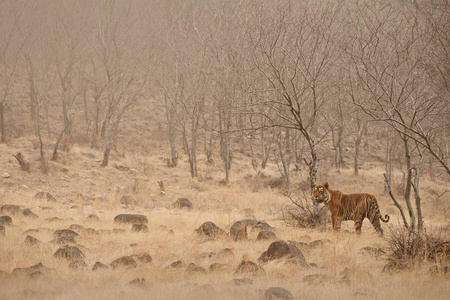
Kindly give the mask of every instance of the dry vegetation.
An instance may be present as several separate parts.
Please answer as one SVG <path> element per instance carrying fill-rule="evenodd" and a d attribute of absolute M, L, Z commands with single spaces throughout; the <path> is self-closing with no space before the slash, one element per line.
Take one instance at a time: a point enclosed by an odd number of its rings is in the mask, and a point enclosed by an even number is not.
<path fill-rule="evenodd" d="M 0 299 L 271 299 L 272 287 L 285 288 L 296 299 L 448 299 L 450 295 L 450 224 L 449 143 L 450 79 L 448 1 L 319 1 L 204 1 L 190 0 L 118 1 L 0 0 Z M 382 215 L 389 213 L 391 222 L 382 225 L 385 237 L 378 236 L 368 220 L 364 220 L 361 235 L 355 234 L 354 221 L 343 222 L 341 232 L 332 232 L 327 208 L 317 213 L 309 195 L 311 183 L 329 182 L 331 188 L 347 193 L 369 193 L 376 196 Z M 280 253 L 268 254 L 275 240 L 291 255 L 269 260 Z M 114 221 L 119 214 L 138 214 L 140 218 L 126 224 Z M 404 212 L 405 218 L 389 196 L 388 186 Z"/>

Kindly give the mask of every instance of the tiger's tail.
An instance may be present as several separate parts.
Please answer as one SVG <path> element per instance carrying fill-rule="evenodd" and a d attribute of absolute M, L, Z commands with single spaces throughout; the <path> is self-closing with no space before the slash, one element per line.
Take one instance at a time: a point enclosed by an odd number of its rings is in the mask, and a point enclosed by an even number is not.
<path fill-rule="evenodd" d="M 389 222 L 390 218 L 391 217 L 387 214 L 385 214 L 384 219 L 380 212 L 379 211 L 379 216 L 381 221 L 385 223 Z"/>

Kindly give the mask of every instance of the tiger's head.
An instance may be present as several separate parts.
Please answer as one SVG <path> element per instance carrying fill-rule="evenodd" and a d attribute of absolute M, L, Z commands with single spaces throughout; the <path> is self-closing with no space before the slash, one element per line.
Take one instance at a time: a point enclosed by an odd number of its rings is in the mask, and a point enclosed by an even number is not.
<path fill-rule="evenodd" d="M 315 202 L 319 203 L 323 203 L 327 204 L 331 199 L 331 196 L 329 192 L 328 191 L 328 187 L 329 187 L 328 183 L 323 184 L 325 185 L 320 185 L 314 184 L 312 187 L 312 198 Z"/>

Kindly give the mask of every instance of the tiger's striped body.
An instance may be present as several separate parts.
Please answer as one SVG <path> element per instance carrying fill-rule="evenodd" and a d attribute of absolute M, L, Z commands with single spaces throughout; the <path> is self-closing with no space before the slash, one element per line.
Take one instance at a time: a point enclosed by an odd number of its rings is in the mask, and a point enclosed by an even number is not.
<path fill-rule="evenodd" d="M 355 223 L 355 228 L 357 233 L 361 233 L 362 222 L 366 218 L 368 218 L 375 229 L 380 235 L 383 235 L 383 231 L 380 225 L 380 220 L 386 223 L 389 221 L 389 216 L 386 214 L 384 218 L 381 216 L 377 201 L 375 196 L 366 193 L 354 194 L 344 194 L 337 190 L 332 190 L 328 188 L 328 184 L 327 183 L 323 185 L 314 185 L 313 187 L 312 194 L 313 200 L 319 203 L 325 203 L 328 207 L 331 213 L 333 230 L 337 231 L 340 229 L 342 221 L 353 220 Z"/>

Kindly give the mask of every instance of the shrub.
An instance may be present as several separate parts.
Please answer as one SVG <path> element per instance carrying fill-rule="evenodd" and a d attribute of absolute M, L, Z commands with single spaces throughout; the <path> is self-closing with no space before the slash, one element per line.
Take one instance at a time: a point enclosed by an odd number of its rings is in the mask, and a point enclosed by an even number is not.
<path fill-rule="evenodd" d="M 303 228 L 317 228 L 321 227 L 323 228 L 330 222 L 330 218 L 328 216 L 326 206 L 319 207 L 303 193 L 303 199 L 293 200 L 290 195 L 286 195 L 290 200 L 291 204 L 282 208 L 283 214 L 283 219 L 289 224 Z"/>
<path fill-rule="evenodd" d="M 448 235 L 449 234 L 442 230 L 429 230 L 424 229 L 420 232 L 412 231 L 402 226 L 400 227 L 390 228 L 390 234 L 386 239 L 388 243 L 388 254 L 389 260 L 393 261 L 404 260 L 409 261 L 413 264 L 422 262 L 423 261 L 428 261 L 439 264 L 447 264 L 450 258 L 450 240 Z"/>

